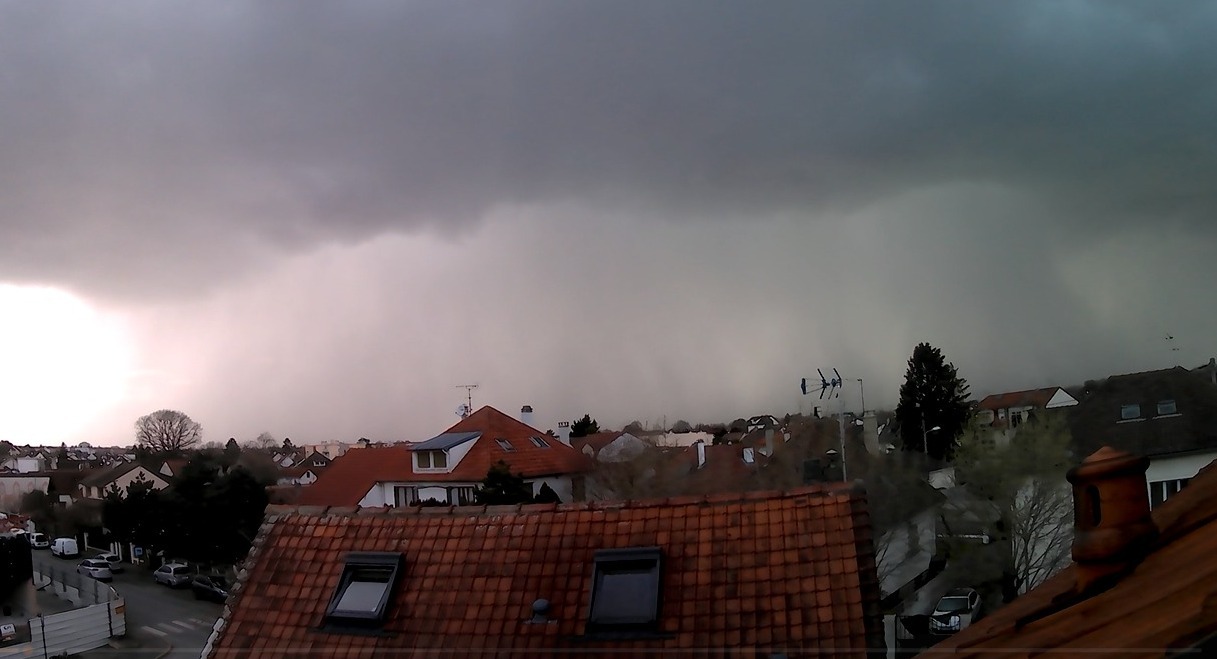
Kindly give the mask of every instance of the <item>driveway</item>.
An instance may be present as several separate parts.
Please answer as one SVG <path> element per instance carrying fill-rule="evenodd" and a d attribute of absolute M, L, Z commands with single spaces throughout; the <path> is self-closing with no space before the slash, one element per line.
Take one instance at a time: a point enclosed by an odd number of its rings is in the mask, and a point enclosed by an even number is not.
<path fill-rule="evenodd" d="M 126 607 L 127 641 L 145 648 L 162 650 L 171 645 L 175 649 L 168 656 L 174 659 L 197 658 L 222 610 L 222 604 L 196 600 L 189 588 L 174 590 L 154 582 L 151 571 L 142 566 L 124 565 L 125 571 L 116 575 L 111 585 L 125 599 Z M 35 566 L 53 566 L 57 574 L 74 570 L 80 559 L 60 559 L 44 551 L 38 551 L 33 553 Z M 79 655 L 93 659 L 147 654 L 131 650 L 103 650 Z M 68 578 L 79 575 L 67 574 Z"/>

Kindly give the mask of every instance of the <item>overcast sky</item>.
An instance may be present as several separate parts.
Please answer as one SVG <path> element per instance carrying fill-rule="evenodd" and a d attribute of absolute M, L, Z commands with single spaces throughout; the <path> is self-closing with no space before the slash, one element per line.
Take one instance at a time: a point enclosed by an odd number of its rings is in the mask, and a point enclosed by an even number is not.
<path fill-rule="evenodd" d="M 74 422 L 8 432 L 10 441 L 130 443 L 134 418 L 160 408 L 181 409 L 203 424 L 206 440 L 246 439 L 265 431 L 301 442 L 330 439 L 425 439 L 452 424 L 466 383 L 479 383 L 473 400 L 512 413 L 531 403 L 542 430 L 589 411 L 603 423 L 700 421 L 807 410 L 797 380 L 833 365 L 850 381 L 864 378 L 867 407 L 893 407 L 908 357 L 919 340 L 941 347 L 978 394 L 1073 383 L 1114 373 L 1202 363 L 1216 353 L 1217 185 L 1217 4 L 1209 2 L 625 2 L 149 2 L 5 2 L 0 11 L 0 283 L 66 290 L 107 338 L 93 351 L 94 334 L 67 338 L 56 354 L 110 352 L 121 376 L 76 387 Z M 79 379 L 76 358 L 56 360 L 41 390 L 9 371 L 6 392 L 46 398 Z"/>

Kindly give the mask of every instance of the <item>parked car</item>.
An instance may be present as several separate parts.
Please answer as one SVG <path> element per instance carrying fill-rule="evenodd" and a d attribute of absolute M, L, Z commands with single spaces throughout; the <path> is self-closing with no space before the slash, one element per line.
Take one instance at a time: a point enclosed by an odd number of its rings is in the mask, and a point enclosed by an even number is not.
<path fill-rule="evenodd" d="M 228 594 L 228 585 L 225 578 L 218 576 L 197 575 L 191 582 L 191 588 L 196 599 L 203 599 L 223 603 L 226 601 Z"/>
<path fill-rule="evenodd" d="M 96 559 L 85 559 L 78 564 L 77 572 L 84 575 L 89 576 L 100 581 L 111 581 L 113 577 L 109 564 L 105 561 Z"/>
<path fill-rule="evenodd" d="M 179 563 L 168 563 L 158 568 L 153 574 L 155 581 L 173 588 L 184 587 L 190 583 L 191 577 L 189 566 Z"/>
<path fill-rule="evenodd" d="M 32 548 L 35 549 L 48 549 L 51 544 L 50 540 L 44 533 L 35 532 L 28 534 L 28 539 Z"/>
<path fill-rule="evenodd" d="M 111 572 L 116 574 L 125 571 L 117 554 L 106 552 L 108 553 L 101 553 L 94 557 L 94 559 L 106 562 L 109 565 Z"/>
<path fill-rule="evenodd" d="M 79 547 L 76 538 L 61 537 L 54 540 L 51 547 L 51 553 L 56 556 L 63 558 L 74 558 L 80 555 Z"/>
<path fill-rule="evenodd" d="M 965 629 L 979 618 L 981 606 L 981 598 L 976 590 L 969 588 L 958 588 L 948 591 L 939 601 L 930 617 L 930 631 L 937 634 L 951 634 Z"/>

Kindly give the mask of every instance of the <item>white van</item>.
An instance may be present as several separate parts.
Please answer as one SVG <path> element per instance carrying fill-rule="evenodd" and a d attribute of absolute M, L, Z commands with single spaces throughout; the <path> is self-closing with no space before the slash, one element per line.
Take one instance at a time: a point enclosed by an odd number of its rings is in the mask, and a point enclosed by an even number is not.
<path fill-rule="evenodd" d="M 61 537 L 54 540 L 51 549 L 51 554 L 64 558 L 73 558 L 78 557 L 80 553 L 76 539 L 72 538 Z"/>
<path fill-rule="evenodd" d="M 44 534 L 39 532 L 36 532 L 28 534 L 28 539 L 32 548 L 35 549 L 47 549 L 50 545 L 50 539 Z"/>

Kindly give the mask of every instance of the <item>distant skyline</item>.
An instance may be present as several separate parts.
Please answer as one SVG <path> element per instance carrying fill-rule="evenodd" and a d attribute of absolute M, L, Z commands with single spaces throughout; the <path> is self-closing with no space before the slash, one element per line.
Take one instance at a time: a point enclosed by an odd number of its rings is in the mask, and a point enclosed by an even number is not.
<path fill-rule="evenodd" d="M 1177 365 L 1194 368 L 1214 356 L 1217 213 L 1217 4 L 1089 2 L 541 2 L 180 3 L 146 0 L 82 4 L 51 1 L 0 5 L 0 439 L 20 444 L 130 444 L 136 418 L 161 408 L 181 409 L 203 425 L 204 441 L 248 440 L 264 431 L 296 441 L 425 439 L 454 423 L 465 383 L 480 383 L 473 401 L 513 414 L 529 403 L 542 430 L 588 412 L 611 428 L 634 419 L 703 422 L 799 411 L 798 379 L 835 365 L 845 377 L 852 407 L 863 377 L 868 407 L 893 407 L 912 347 L 928 340 L 959 368 L 977 397 Z"/>

